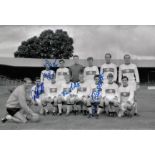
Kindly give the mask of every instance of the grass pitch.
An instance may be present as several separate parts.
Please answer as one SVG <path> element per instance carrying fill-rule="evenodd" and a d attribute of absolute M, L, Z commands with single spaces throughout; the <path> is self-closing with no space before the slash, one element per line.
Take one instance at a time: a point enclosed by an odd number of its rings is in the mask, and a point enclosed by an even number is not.
<path fill-rule="evenodd" d="M 98 119 L 92 118 L 93 119 L 89 119 L 86 117 L 81 115 L 73 116 L 75 115 L 68 116 L 68 117 L 64 115 L 60 116 L 55 116 L 49 115 L 45 116 L 41 116 L 41 121 L 38 123 L 33 123 L 19 124 L 8 122 L 7 122 L 3 124 L 0 122 L 0 129 L 3 130 L 55 130 L 103 130 L 107 129 L 109 130 L 116 129 L 114 130 L 122 129 L 131 130 L 146 129 L 150 130 L 155 129 L 155 90 L 148 90 L 146 86 L 141 86 L 137 93 L 138 107 L 139 112 L 140 116 L 131 118 L 114 118 L 106 117 L 102 115 Z M 6 101 L 9 95 L 9 92 L 8 92 L 6 87 L 0 86 L 0 116 L 3 116 L 5 113 L 5 107 Z"/>

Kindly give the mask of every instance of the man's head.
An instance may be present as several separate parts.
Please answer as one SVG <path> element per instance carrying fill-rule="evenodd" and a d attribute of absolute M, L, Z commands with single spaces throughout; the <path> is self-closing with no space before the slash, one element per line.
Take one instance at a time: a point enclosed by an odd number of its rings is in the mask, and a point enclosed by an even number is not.
<path fill-rule="evenodd" d="M 110 53 L 106 53 L 105 56 L 105 62 L 108 64 L 112 63 L 111 62 L 111 54 Z"/>
<path fill-rule="evenodd" d="M 66 83 L 69 83 L 70 81 L 70 77 L 71 79 L 70 75 L 65 75 L 65 79 Z"/>
<path fill-rule="evenodd" d="M 32 80 L 30 78 L 26 77 L 26 79 L 25 77 L 23 81 L 24 81 L 25 90 L 26 89 L 30 89 L 32 86 Z"/>
<path fill-rule="evenodd" d="M 99 82 L 99 75 L 97 74 L 95 75 L 94 76 L 94 80 L 97 85 Z"/>
<path fill-rule="evenodd" d="M 45 66 L 46 70 L 50 70 L 50 65 L 46 63 Z"/>
<path fill-rule="evenodd" d="M 74 64 L 79 64 L 79 56 L 78 55 L 74 55 L 73 58 Z"/>
<path fill-rule="evenodd" d="M 124 87 L 128 86 L 128 77 L 127 76 L 123 76 L 122 79 L 122 83 Z"/>
<path fill-rule="evenodd" d="M 93 66 L 93 57 L 89 57 L 88 56 L 87 61 L 89 67 Z"/>
<path fill-rule="evenodd" d="M 110 73 L 107 75 L 108 83 L 110 84 L 114 83 L 113 82 L 114 77 L 112 73 Z"/>
<path fill-rule="evenodd" d="M 36 85 L 40 85 L 41 81 L 39 77 L 36 77 L 35 79 L 35 83 Z"/>
<path fill-rule="evenodd" d="M 127 66 L 128 65 L 131 63 L 131 59 L 130 55 L 126 54 L 125 56 L 124 54 L 124 62 Z"/>
<path fill-rule="evenodd" d="M 64 59 L 60 59 L 59 62 L 60 66 L 58 67 L 63 68 L 64 67 L 65 61 Z"/>
<path fill-rule="evenodd" d="M 84 76 L 81 72 L 79 75 L 79 79 L 82 84 L 84 81 Z"/>

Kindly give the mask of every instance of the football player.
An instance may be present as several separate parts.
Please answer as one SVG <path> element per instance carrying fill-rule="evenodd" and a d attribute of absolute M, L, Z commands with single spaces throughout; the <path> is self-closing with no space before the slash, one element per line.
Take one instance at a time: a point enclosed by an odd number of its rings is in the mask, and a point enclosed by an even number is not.
<path fill-rule="evenodd" d="M 100 71 L 100 75 L 102 75 L 103 73 L 104 77 L 104 84 L 107 84 L 108 83 L 107 76 L 110 72 L 111 73 L 114 75 L 114 82 L 116 82 L 117 78 L 117 66 L 115 64 L 111 63 L 111 54 L 110 53 L 106 53 L 105 56 L 105 63 L 101 66 Z"/>
<path fill-rule="evenodd" d="M 98 67 L 93 65 L 93 57 L 88 57 L 87 60 L 88 65 L 89 66 L 85 67 L 84 72 L 84 80 L 90 84 L 93 82 L 94 82 L 94 75 L 100 74 L 99 73 Z"/>
<path fill-rule="evenodd" d="M 60 61 L 59 59 L 59 65 L 60 63 L 59 67 L 56 72 L 56 82 L 63 83 L 65 82 L 65 75 L 69 75 L 70 73 L 68 68 L 64 67 L 65 63 L 65 60 L 61 59 Z"/>
<path fill-rule="evenodd" d="M 55 76 L 55 72 L 52 70 L 50 70 L 50 65 L 46 63 L 45 65 L 46 69 L 41 72 L 41 75 L 40 80 L 41 78 L 41 83 L 45 84 L 44 85 L 45 88 L 48 84 L 50 84 L 52 80 Z"/>
<path fill-rule="evenodd" d="M 98 110 L 97 111 L 98 107 L 98 106 L 101 100 L 102 90 L 102 84 L 100 80 L 100 75 L 95 75 L 94 77 L 94 81 L 90 86 L 90 94 L 88 99 L 87 106 L 89 113 L 88 119 L 89 118 L 90 118 L 95 115 L 96 116 L 97 116 L 96 113 Z"/>
<path fill-rule="evenodd" d="M 82 111 L 85 116 L 87 113 L 87 107 L 88 97 L 90 94 L 90 87 L 87 82 L 84 81 L 84 76 L 81 72 L 81 74 L 79 74 L 79 78 L 80 82 L 79 80 L 79 86 L 76 88 L 77 90 L 76 102 L 75 100 L 76 104 L 81 103 L 82 103 L 81 106 Z"/>
<path fill-rule="evenodd" d="M 133 115 L 134 107 L 135 107 L 134 102 L 134 90 L 132 88 L 134 87 L 130 87 L 128 84 L 128 78 L 127 76 L 123 76 L 122 79 L 122 84 L 119 88 L 119 94 L 120 110 L 118 116 L 121 117 L 125 115 L 125 114 L 129 116 L 132 116 Z"/>
<path fill-rule="evenodd" d="M 48 112 L 47 108 L 46 110 L 44 103 L 43 105 L 44 92 L 45 93 L 44 83 L 43 83 L 39 80 L 41 79 L 37 77 L 35 81 L 35 85 L 31 88 L 31 96 L 32 102 L 34 105 L 38 105 L 40 109 L 40 112 L 38 113 L 43 114 L 47 114 Z"/>
<path fill-rule="evenodd" d="M 32 111 L 32 109 L 28 106 L 27 101 L 27 96 L 29 101 L 29 99 L 30 94 L 28 93 L 27 95 L 27 92 L 31 92 L 28 90 L 30 90 L 32 86 L 32 82 L 30 78 L 24 78 L 24 84 L 21 85 L 16 87 L 14 91 L 12 92 L 7 101 L 6 108 L 8 114 L 3 118 L 2 119 L 1 121 L 4 123 L 9 120 L 17 123 L 25 123 L 29 120 L 36 122 L 39 121 L 39 115 Z M 23 113 L 24 111 L 26 114 L 26 115 Z"/>
<path fill-rule="evenodd" d="M 75 99 L 76 93 L 76 89 L 73 89 L 72 84 L 72 82 L 70 82 L 71 77 L 69 76 L 71 75 L 66 74 L 65 77 L 65 82 L 63 83 L 61 83 L 60 94 L 59 92 L 58 101 L 58 105 L 59 105 L 58 107 L 60 114 L 62 110 L 62 103 L 66 103 L 66 109 L 67 107 L 66 115 L 68 116 L 70 113 L 74 108 Z"/>
<path fill-rule="evenodd" d="M 105 109 L 106 113 L 110 115 L 110 116 L 114 116 L 114 114 L 118 114 L 119 107 L 118 96 L 118 86 L 114 81 L 114 77 L 112 73 L 109 73 L 107 79 L 108 79 L 108 83 L 104 85 L 103 84 L 102 91 L 102 96 L 98 110 L 97 114 L 99 115 L 100 113 L 103 109 L 105 106 Z"/>
<path fill-rule="evenodd" d="M 120 65 L 119 70 L 119 82 L 121 85 L 121 80 L 122 76 L 127 76 L 128 78 L 128 83 L 130 87 L 133 87 L 131 88 L 135 91 L 139 88 L 139 84 L 140 80 L 139 79 L 139 75 L 137 67 L 135 64 L 131 63 L 131 59 L 130 55 L 126 54 L 124 57 L 124 64 Z M 136 108 L 135 115 L 138 115 L 137 106 Z M 135 93 L 135 99 L 136 97 L 136 91 Z M 135 101 L 133 102 L 136 102 L 136 98 Z"/>
<path fill-rule="evenodd" d="M 57 83 L 56 82 L 55 78 L 53 78 L 51 83 L 45 88 L 45 95 L 43 101 L 43 105 L 46 105 L 46 103 L 51 103 L 53 107 L 53 115 L 54 115 L 56 114 L 57 106 L 59 107 L 60 105 L 58 103 L 58 96 L 60 89 L 60 85 Z M 62 111 L 61 113 L 61 108 L 58 108 L 59 112 L 59 115 L 61 115 Z"/>

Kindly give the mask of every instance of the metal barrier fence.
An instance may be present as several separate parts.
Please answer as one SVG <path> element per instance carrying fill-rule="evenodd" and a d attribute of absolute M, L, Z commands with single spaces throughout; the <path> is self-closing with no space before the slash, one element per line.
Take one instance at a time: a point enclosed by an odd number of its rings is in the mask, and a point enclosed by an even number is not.
<path fill-rule="evenodd" d="M 13 87 L 15 87 L 22 84 L 24 82 L 22 80 L 18 79 L 11 79 L 5 76 L 1 75 L 0 76 L 0 86 Z"/>

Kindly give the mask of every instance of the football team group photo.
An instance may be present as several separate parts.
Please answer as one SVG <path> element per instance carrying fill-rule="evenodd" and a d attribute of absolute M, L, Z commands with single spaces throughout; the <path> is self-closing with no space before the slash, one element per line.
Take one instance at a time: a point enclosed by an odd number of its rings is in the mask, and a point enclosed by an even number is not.
<path fill-rule="evenodd" d="M 0 54 L 0 99 L 1 103 L 0 107 L 1 111 L 0 115 L 1 119 L 0 128 L 3 129 L 155 129 L 155 105 L 154 100 L 155 93 L 154 89 L 155 75 L 155 56 L 153 52 L 147 53 L 145 45 L 152 50 L 155 46 L 150 43 L 148 46 L 144 39 L 147 34 L 144 30 L 155 29 L 155 27 L 139 26 L 52 26 L 37 26 L 0 26 L 0 32 L 3 36 L 7 30 L 8 40 L 10 33 L 15 40 L 17 36 L 18 44 L 13 48 L 17 51 L 13 52 L 13 57 L 4 55 L 9 51 L 6 46 L 4 47 L 5 53 Z M 22 29 L 23 35 L 15 33 Z M 32 32 L 36 28 L 37 32 Z M 38 32 L 41 34 L 38 37 Z M 150 38 L 153 36 L 146 36 Z"/>

